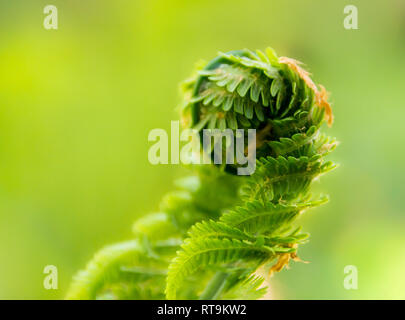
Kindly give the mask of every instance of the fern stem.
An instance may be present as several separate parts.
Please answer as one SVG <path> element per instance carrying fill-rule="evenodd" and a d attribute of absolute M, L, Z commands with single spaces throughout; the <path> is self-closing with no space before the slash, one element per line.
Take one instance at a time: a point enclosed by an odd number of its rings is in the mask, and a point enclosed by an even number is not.
<path fill-rule="evenodd" d="M 225 287 L 225 286 L 230 275 L 230 274 L 225 272 L 219 271 L 213 277 L 206 287 L 204 291 L 201 295 L 199 299 L 202 300 L 214 300 L 219 296 L 220 296 Z"/>

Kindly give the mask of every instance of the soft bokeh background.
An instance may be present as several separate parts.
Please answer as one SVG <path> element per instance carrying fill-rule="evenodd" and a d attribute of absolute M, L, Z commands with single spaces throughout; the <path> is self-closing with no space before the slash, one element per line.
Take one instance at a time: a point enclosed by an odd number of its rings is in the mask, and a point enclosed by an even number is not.
<path fill-rule="evenodd" d="M 311 242 L 300 249 L 300 256 L 311 264 L 293 263 L 291 269 L 275 276 L 271 283 L 274 298 L 336 299 L 405 298 L 404 142 L 405 90 L 405 2 L 401 0 L 380 1 L 270 0 L 137 0 L 68 0 L 0 0 L 0 299 L 21 298 L 55 299 L 63 297 L 72 276 L 102 245 L 130 238 L 131 224 L 136 217 L 156 209 L 163 194 L 172 188 L 172 180 L 183 172 L 178 166 L 151 166 L 148 161 L 148 132 L 154 128 L 169 128 L 171 120 L 178 119 L 174 109 L 178 102 L 178 83 L 188 76 L 196 60 L 213 58 L 217 52 L 241 48 L 262 49 L 270 45 L 280 54 L 300 59 L 310 67 L 315 79 L 331 91 L 336 121 L 330 133 L 343 142 L 331 157 L 342 165 L 339 169 L 324 177 L 316 188 L 331 194 L 331 203 L 312 211 L 302 218 L 302 223 L 312 236 Z M 43 7 L 53 3 L 59 10 L 59 30 L 43 29 Z M 51 263 L 59 269 L 59 290 L 43 289 L 43 268 Z M 359 12 L 359 30 L 344 30 L 344 7 L 349 4 L 357 5 Z M 359 273 L 359 290 L 347 291 L 343 286 L 345 265 L 356 265 Z"/>

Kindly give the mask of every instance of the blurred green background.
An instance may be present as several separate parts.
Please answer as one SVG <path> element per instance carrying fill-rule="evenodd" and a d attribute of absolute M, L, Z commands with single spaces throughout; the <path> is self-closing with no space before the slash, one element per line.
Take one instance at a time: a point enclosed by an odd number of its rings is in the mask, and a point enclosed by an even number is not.
<path fill-rule="evenodd" d="M 136 217 L 156 209 L 163 194 L 172 188 L 172 180 L 184 172 L 179 166 L 152 166 L 148 161 L 148 132 L 154 128 L 170 129 L 170 120 L 178 119 L 174 108 L 179 102 L 178 83 L 189 75 L 196 60 L 213 58 L 217 52 L 242 48 L 263 49 L 272 45 L 280 54 L 304 61 L 314 75 L 314 79 L 331 91 L 336 124 L 328 131 L 342 142 L 330 158 L 341 164 L 339 169 L 322 178 L 316 189 L 331 194 L 331 203 L 309 212 L 301 220 L 305 230 L 312 234 L 311 241 L 300 250 L 300 256 L 311 264 L 292 263 L 291 269 L 273 277 L 271 286 L 273 298 L 338 299 L 405 298 L 405 219 L 403 199 L 405 176 L 404 163 L 405 71 L 405 2 L 401 0 L 380 1 L 270 0 L 174 0 L 170 1 L 34 0 L 0 0 L 0 299 L 62 299 L 73 274 L 85 264 L 96 250 L 109 243 L 123 240 L 131 237 L 131 224 Z M 43 29 L 43 10 L 46 4 L 56 5 L 59 11 L 59 30 Z M 44 290 L 43 267 L 50 264 L 59 269 L 59 290 Z M 359 30 L 344 30 L 344 6 L 355 4 L 359 11 Z M 359 290 L 344 290 L 344 269 L 347 264 L 358 267 Z"/>

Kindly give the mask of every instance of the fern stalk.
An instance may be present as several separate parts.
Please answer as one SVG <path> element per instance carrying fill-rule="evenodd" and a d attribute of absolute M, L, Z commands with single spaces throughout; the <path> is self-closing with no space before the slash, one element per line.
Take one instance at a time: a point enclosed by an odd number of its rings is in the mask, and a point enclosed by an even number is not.
<path fill-rule="evenodd" d="M 225 272 L 219 271 L 214 276 L 207 285 L 200 297 L 199 299 L 202 300 L 214 300 L 219 296 L 220 296 L 226 285 L 227 281 L 229 277 L 229 274 Z"/>
<path fill-rule="evenodd" d="M 324 120 L 331 126 L 333 117 L 325 89 L 316 85 L 298 61 L 284 57 L 279 58 L 270 47 L 266 52 L 243 50 L 224 53 L 198 69 L 193 77 L 183 85 L 184 99 L 182 118 L 184 126 L 201 132 L 205 129 L 246 129 L 256 129 L 256 171 L 250 176 L 236 176 L 240 166 L 237 162 L 224 165 L 193 166 L 198 174 L 178 181 L 178 189 L 164 197 L 160 212 L 141 217 L 134 225 L 134 240 L 102 250 L 75 279 L 67 297 L 71 299 L 256 299 L 263 295 L 262 278 L 254 275 L 257 269 L 263 266 L 269 273 L 280 271 L 292 260 L 299 260 L 297 253 L 298 246 L 308 240 L 308 235 L 293 227 L 295 220 L 306 210 L 325 203 L 327 197 L 313 197 L 310 193 L 311 182 L 335 168 L 333 162 L 323 160 L 336 146 L 336 141 L 320 132 Z M 205 150 L 206 156 L 212 156 L 209 150 Z"/>

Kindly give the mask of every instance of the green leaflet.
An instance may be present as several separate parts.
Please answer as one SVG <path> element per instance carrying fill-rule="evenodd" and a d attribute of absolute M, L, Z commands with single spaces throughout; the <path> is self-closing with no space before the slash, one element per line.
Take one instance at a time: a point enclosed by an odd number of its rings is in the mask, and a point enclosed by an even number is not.
<path fill-rule="evenodd" d="M 150 280 L 152 270 L 159 270 L 167 268 L 167 263 L 150 257 L 146 254 L 142 245 L 137 241 L 128 241 L 105 248 L 95 255 L 93 259 L 88 264 L 86 269 L 77 274 L 67 296 L 68 299 L 96 299 L 122 282 L 130 282 L 135 281 L 140 284 L 145 281 Z M 149 272 L 139 272 L 136 275 L 125 272 L 122 268 L 126 267 L 130 268 L 137 266 Z M 114 298 L 120 298 L 118 290 Z M 159 298 L 160 293 L 156 293 L 155 299 Z M 160 277 L 164 277 L 164 274 L 160 274 Z M 157 288 L 157 292 L 162 291 Z"/>
<path fill-rule="evenodd" d="M 287 137 L 282 137 L 277 141 L 271 141 L 267 143 L 272 149 L 275 156 L 293 156 L 297 158 L 304 156 L 314 156 L 320 154 L 324 156 L 333 151 L 337 144 L 335 139 L 327 136 L 324 134 L 320 134 L 318 126 L 311 126 L 306 133 L 297 133 L 291 136 L 291 138 Z"/>
<path fill-rule="evenodd" d="M 154 241 L 158 241 L 164 239 L 170 238 L 170 237 L 178 235 L 178 230 L 173 224 L 169 215 L 163 212 L 158 212 L 160 213 L 150 214 L 137 220 L 134 224 L 132 229 L 134 234 L 138 237 L 142 237 L 146 236 Z"/>
<path fill-rule="evenodd" d="M 315 201 L 302 202 L 302 203 L 286 205 L 282 204 L 274 204 L 270 202 L 263 202 L 255 200 L 247 203 L 244 206 L 238 207 L 223 215 L 220 219 L 225 225 L 232 226 L 251 234 L 262 234 L 271 235 L 285 228 L 293 222 L 304 210 L 326 203 L 328 199 L 326 197 Z"/>
<path fill-rule="evenodd" d="M 192 227 L 188 233 L 189 237 L 193 239 L 214 238 L 222 239 L 223 238 L 236 239 L 242 241 L 249 241 L 254 242 L 255 238 L 250 236 L 237 228 L 231 227 L 225 223 L 218 222 L 211 220 L 205 221 L 196 224 Z"/>
<path fill-rule="evenodd" d="M 168 299 L 175 299 L 177 289 L 183 284 L 187 277 L 195 272 L 200 268 L 217 266 L 230 265 L 243 260 L 244 263 L 254 268 L 263 262 L 268 260 L 277 253 L 277 249 L 244 242 L 234 239 L 205 239 L 197 238 L 186 242 L 182 247 L 182 249 L 169 267 L 169 271 L 167 281 L 166 294 Z"/>
<path fill-rule="evenodd" d="M 331 161 L 323 162 L 320 155 L 316 155 L 310 158 L 306 156 L 302 156 L 298 158 L 290 157 L 287 158 L 280 156 L 276 158 L 271 157 L 263 158 L 257 161 L 257 167 L 255 172 L 249 179 L 244 187 L 244 195 L 247 199 L 252 200 L 256 199 L 264 201 L 270 201 L 276 203 L 282 201 L 291 201 L 307 194 L 310 184 L 314 179 L 336 167 Z"/>

